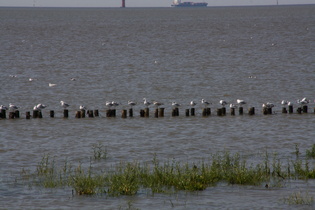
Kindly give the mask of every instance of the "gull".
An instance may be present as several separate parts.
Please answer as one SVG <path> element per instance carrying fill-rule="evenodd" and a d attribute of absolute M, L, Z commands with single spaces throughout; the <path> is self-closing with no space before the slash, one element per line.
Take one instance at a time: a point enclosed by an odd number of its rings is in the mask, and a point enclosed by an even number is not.
<path fill-rule="evenodd" d="M 87 110 L 87 109 L 84 105 L 80 105 L 79 109 L 82 110 Z"/>
<path fill-rule="evenodd" d="M 201 101 L 202 105 L 203 103 L 205 107 L 206 107 L 211 104 L 211 103 L 207 101 L 204 99 L 202 99 Z"/>
<path fill-rule="evenodd" d="M 196 102 L 195 101 L 191 101 L 190 104 L 190 106 L 194 107 L 196 104 Z"/>
<path fill-rule="evenodd" d="M 220 100 L 220 102 L 219 103 L 223 106 L 221 107 L 225 107 L 226 104 L 227 106 L 227 102 L 224 100 Z"/>
<path fill-rule="evenodd" d="M 172 102 L 172 106 L 176 108 L 180 106 L 180 104 L 176 102 Z"/>
<path fill-rule="evenodd" d="M 284 100 L 283 101 L 282 99 L 281 104 L 284 106 L 288 105 L 288 101 Z"/>
<path fill-rule="evenodd" d="M 230 108 L 234 108 L 234 109 L 238 107 L 234 104 L 230 104 Z"/>
<path fill-rule="evenodd" d="M 131 108 L 136 105 L 136 103 L 130 100 L 128 100 L 128 106 L 129 104 Z"/>
<path fill-rule="evenodd" d="M 9 105 L 9 109 L 13 111 L 18 110 L 20 107 L 17 106 L 12 104 L 11 102 Z"/>
<path fill-rule="evenodd" d="M 6 106 L 2 105 L 0 105 L 0 111 L 4 110 L 8 110 L 8 108 Z"/>
<path fill-rule="evenodd" d="M 143 99 L 144 102 L 143 102 L 146 107 L 150 106 L 152 104 L 148 101 L 146 100 L 148 99 L 144 98 Z"/>
<path fill-rule="evenodd" d="M 262 107 L 265 108 L 270 108 L 274 107 L 274 104 L 269 102 L 262 104 Z"/>
<path fill-rule="evenodd" d="M 34 110 L 41 110 L 47 107 L 46 105 L 42 104 L 36 104 L 38 105 L 34 106 Z M 36 107 L 36 108 L 35 109 L 35 107 Z"/>
<path fill-rule="evenodd" d="M 110 109 L 113 105 L 112 102 L 106 101 L 105 105 Z"/>
<path fill-rule="evenodd" d="M 53 87 L 57 85 L 56 84 L 50 83 L 49 82 L 49 87 Z"/>
<path fill-rule="evenodd" d="M 162 105 L 165 105 L 163 103 L 155 101 L 153 101 L 153 103 L 157 108 Z"/>
<path fill-rule="evenodd" d="M 61 105 L 64 109 L 68 108 L 70 105 L 64 102 L 65 101 L 60 101 Z"/>
<path fill-rule="evenodd" d="M 288 102 L 288 106 L 293 106 L 293 103 L 292 102 Z"/>
<path fill-rule="evenodd" d="M 243 105 L 247 103 L 243 100 L 239 99 L 237 99 L 237 103 L 241 108 L 242 106 Z"/>
<path fill-rule="evenodd" d="M 70 78 L 71 81 L 76 81 L 76 79 L 74 78 Z"/>
<path fill-rule="evenodd" d="M 8 75 L 12 78 L 18 77 L 17 76 L 17 75 Z"/>
<path fill-rule="evenodd" d="M 309 100 L 306 98 L 301 99 L 303 100 L 298 99 L 297 102 L 298 103 L 302 105 L 305 105 L 309 103 Z"/>
<path fill-rule="evenodd" d="M 118 104 L 120 103 L 113 101 L 111 102 L 112 106 L 116 107 L 120 105 Z"/>
<path fill-rule="evenodd" d="M 29 78 L 30 83 L 31 82 L 35 80 L 33 78 Z"/>

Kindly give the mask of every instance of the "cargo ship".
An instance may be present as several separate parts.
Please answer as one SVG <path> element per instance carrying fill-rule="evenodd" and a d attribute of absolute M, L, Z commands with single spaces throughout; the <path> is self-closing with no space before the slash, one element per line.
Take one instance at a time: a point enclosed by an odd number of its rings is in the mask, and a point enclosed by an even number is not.
<path fill-rule="evenodd" d="M 174 0 L 172 5 L 170 6 L 175 7 L 207 7 L 208 3 L 204 2 L 181 2 L 181 0 Z"/>

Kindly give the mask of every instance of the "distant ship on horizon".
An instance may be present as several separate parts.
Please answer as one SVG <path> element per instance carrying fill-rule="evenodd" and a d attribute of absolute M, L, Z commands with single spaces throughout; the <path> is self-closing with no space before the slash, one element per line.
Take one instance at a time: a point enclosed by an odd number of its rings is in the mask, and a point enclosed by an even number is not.
<path fill-rule="evenodd" d="M 175 7 L 207 7 L 208 3 L 204 2 L 181 2 L 181 0 L 174 0 L 172 5 L 170 6 Z"/>

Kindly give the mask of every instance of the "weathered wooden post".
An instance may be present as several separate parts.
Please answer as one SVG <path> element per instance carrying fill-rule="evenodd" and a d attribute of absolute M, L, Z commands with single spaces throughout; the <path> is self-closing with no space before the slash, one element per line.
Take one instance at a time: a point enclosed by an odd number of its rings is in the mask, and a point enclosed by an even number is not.
<path fill-rule="evenodd" d="M 263 109 L 263 114 L 266 115 L 268 114 L 268 110 L 265 106 Z"/>
<path fill-rule="evenodd" d="M 149 108 L 145 108 L 145 117 L 149 117 L 150 113 L 149 115 L 150 111 L 149 113 Z"/>
<path fill-rule="evenodd" d="M 175 110 L 175 116 L 179 116 L 179 108 L 177 107 L 173 110 Z"/>
<path fill-rule="evenodd" d="M 86 111 L 83 109 L 81 109 L 80 112 L 80 116 L 81 118 L 85 118 L 86 114 Z"/>
<path fill-rule="evenodd" d="M 185 116 L 188 117 L 189 117 L 190 113 L 188 112 L 191 110 L 187 109 L 185 111 Z"/>
<path fill-rule="evenodd" d="M 121 111 L 122 115 L 120 116 L 123 118 L 127 118 L 127 109 L 126 111 L 125 109 Z"/>
<path fill-rule="evenodd" d="M 220 108 L 222 109 L 222 115 L 225 116 L 226 114 L 226 108 L 224 107 Z"/>
<path fill-rule="evenodd" d="M 89 118 L 94 118 L 93 110 L 88 110 L 87 113 Z"/>
<path fill-rule="evenodd" d="M 39 109 L 38 116 L 38 118 L 41 118 L 39 119 L 43 118 L 42 113 Z"/>
<path fill-rule="evenodd" d="M 243 115 L 243 107 L 239 107 L 239 115 Z"/>
<path fill-rule="evenodd" d="M 217 116 L 222 116 L 222 108 L 218 108 L 217 111 Z"/>
<path fill-rule="evenodd" d="M 159 117 L 164 117 L 164 109 L 166 108 L 159 108 Z"/>
<path fill-rule="evenodd" d="M 300 114 L 302 114 L 302 108 L 300 107 L 297 108 L 297 113 Z"/>
<path fill-rule="evenodd" d="M 191 108 L 190 112 L 191 110 L 191 116 L 195 116 L 195 108 Z"/>
<path fill-rule="evenodd" d="M 69 116 L 69 111 L 66 109 L 64 109 L 64 118 L 68 118 Z"/>
<path fill-rule="evenodd" d="M 272 114 L 272 107 L 268 107 L 267 110 L 267 112 L 268 114 Z"/>
<path fill-rule="evenodd" d="M 29 111 L 27 111 L 26 114 L 26 119 L 30 119 L 31 117 L 31 115 Z"/>
<path fill-rule="evenodd" d="M 283 114 L 288 113 L 286 107 L 282 107 L 282 113 L 285 113 Z"/>
<path fill-rule="evenodd" d="M 0 118 L 2 119 L 6 119 L 6 110 L 2 109 L 0 113 Z"/>
<path fill-rule="evenodd" d="M 76 111 L 75 118 L 81 118 L 81 116 L 82 110 L 78 111 Z"/>
<path fill-rule="evenodd" d="M 33 117 L 34 119 L 38 118 L 38 112 L 40 111 L 36 110 L 33 110 Z"/>
<path fill-rule="evenodd" d="M 233 106 L 231 109 L 230 107 L 230 112 L 233 117 L 235 114 L 235 108 Z"/>
<path fill-rule="evenodd" d="M 306 105 L 305 104 L 302 108 L 303 113 L 308 113 L 308 106 Z"/>
<path fill-rule="evenodd" d="M 206 112 L 207 116 L 210 116 L 211 114 L 211 108 L 206 108 Z"/>
<path fill-rule="evenodd" d="M 99 117 L 99 110 L 94 110 L 94 115 L 95 117 Z"/>
<path fill-rule="evenodd" d="M 54 110 L 50 110 L 50 117 L 53 118 L 54 118 Z"/>
<path fill-rule="evenodd" d="M 14 117 L 16 118 L 20 118 L 20 114 L 19 110 L 15 110 L 14 114 L 15 116 Z"/>
<path fill-rule="evenodd" d="M 129 117 L 133 117 L 133 109 L 131 107 L 129 110 Z"/>
<path fill-rule="evenodd" d="M 140 109 L 140 117 L 145 117 L 145 111 L 142 109 Z"/>
<path fill-rule="evenodd" d="M 256 108 L 253 107 L 249 108 L 249 112 L 248 110 L 249 115 L 255 115 L 255 109 Z"/>
<path fill-rule="evenodd" d="M 9 119 L 14 119 L 15 117 L 15 113 L 13 112 L 9 112 Z"/>
<path fill-rule="evenodd" d="M 202 116 L 205 117 L 207 116 L 207 112 L 206 108 L 203 108 L 202 111 Z"/>
<path fill-rule="evenodd" d="M 289 105 L 288 107 L 289 111 L 289 114 L 292 114 L 293 112 L 293 105 Z"/>
<path fill-rule="evenodd" d="M 159 110 L 158 112 L 158 107 L 156 110 L 155 108 L 155 113 L 154 114 L 155 118 L 158 118 L 159 115 L 158 114 Z"/>

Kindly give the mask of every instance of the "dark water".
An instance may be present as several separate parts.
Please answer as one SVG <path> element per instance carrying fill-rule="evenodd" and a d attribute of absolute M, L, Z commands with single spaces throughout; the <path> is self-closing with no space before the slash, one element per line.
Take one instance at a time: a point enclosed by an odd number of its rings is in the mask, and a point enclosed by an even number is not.
<path fill-rule="evenodd" d="M 293 101 L 297 109 L 296 99 L 310 98 L 309 112 L 313 112 L 315 83 L 315 6 L 280 6 L 275 7 L 236 7 L 185 9 L 163 8 L 89 9 L 0 8 L 0 67 L 1 71 L 0 80 L 1 87 L 0 104 L 7 105 L 11 103 L 20 106 L 21 120 L 1 120 L 0 143 L 0 202 L 6 208 L 12 209 L 29 208 L 61 209 L 88 208 L 127 208 L 130 203 L 137 209 L 166 208 L 186 209 L 193 208 L 208 209 L 213 208 L 254 209 L 273 208 L 280 209 L 297 208 L 306 209 L 314 206 L 289 206 L 281 200 L 295 192 L 307 192 L 314 197 L 314 181 L 293 181 L 280 188 L 267 190 L 262 186 L 229 186 L 224 184 L 196 193 L 181 193 L 174 195 L 157 194 L 153 196 L 141 193 L 133 197 L 97 197 L 72 196 L 70 188 L 49 190 L 26 186 L 15 181 L 22 168 L 34 169 L 45 153 L 55 156 L 57 161 L 67 159 L 75 164 L 81 162 L 86 165 L 93 154 L 92 146 L 99 143 L 106 145 L 109 155 L 105 165 L 114 165 L 122 161 L 149 161 L 156 154 L 161 161 L 171 159 L 183 162 L 196 162 L 209 158 L 218 151 L 238 152 L 256 162 L 266 150 L 271 154 L 276 153 L 283 161 L 292 158 L 297 143 L 302 153 L 315 143 L 313 126 L 315 122 L 315 114 L 291 115 L 281 115 L 281 100 Z M 248 102 L 244 108 L 256 107 L 256 115 L 217 117 L 215 113 L 221 99 L 235 104 L 238 97 Z M 149 100 L 158 100 L 165 104 L 165 118 L 153 118 L 153 106 L 150 119 L 139 118 L 139 110 L 144 107 L 141 100 L 145 97 Z M 100 109 L 101 118 L 74 119 L 74 113 L 82 103 L 90 109 Z M 25 113 L 39 102 L 50 106 L 43 111 L 44 119 L 25 120 Z M 120 109 L 128 109 L 127 100 L 136 100 L 139 105 L 134 108 L 135 118 L 120 119 Z M 116 118 L 105 118 L 105 101 L 120 101 Z M 202 98 L 212 102 L 212 116 L 202 119 L 200 102 Z M 261 114 L 261 103 L 274 102 L 276 114 L 265 116 Z M 197 101 L 197 116 L 186 118 L 184 112 L 191 100 Z M 70 119 L 62 119 L 61 99 L 70 104 Z M 180 117 L 171 117 L 171 101 L 181 102 Z M 49 119 L 49 110 L 55 110 L 57 118 Z M 49 83 L 57 84 L 49 88 Z"/>

